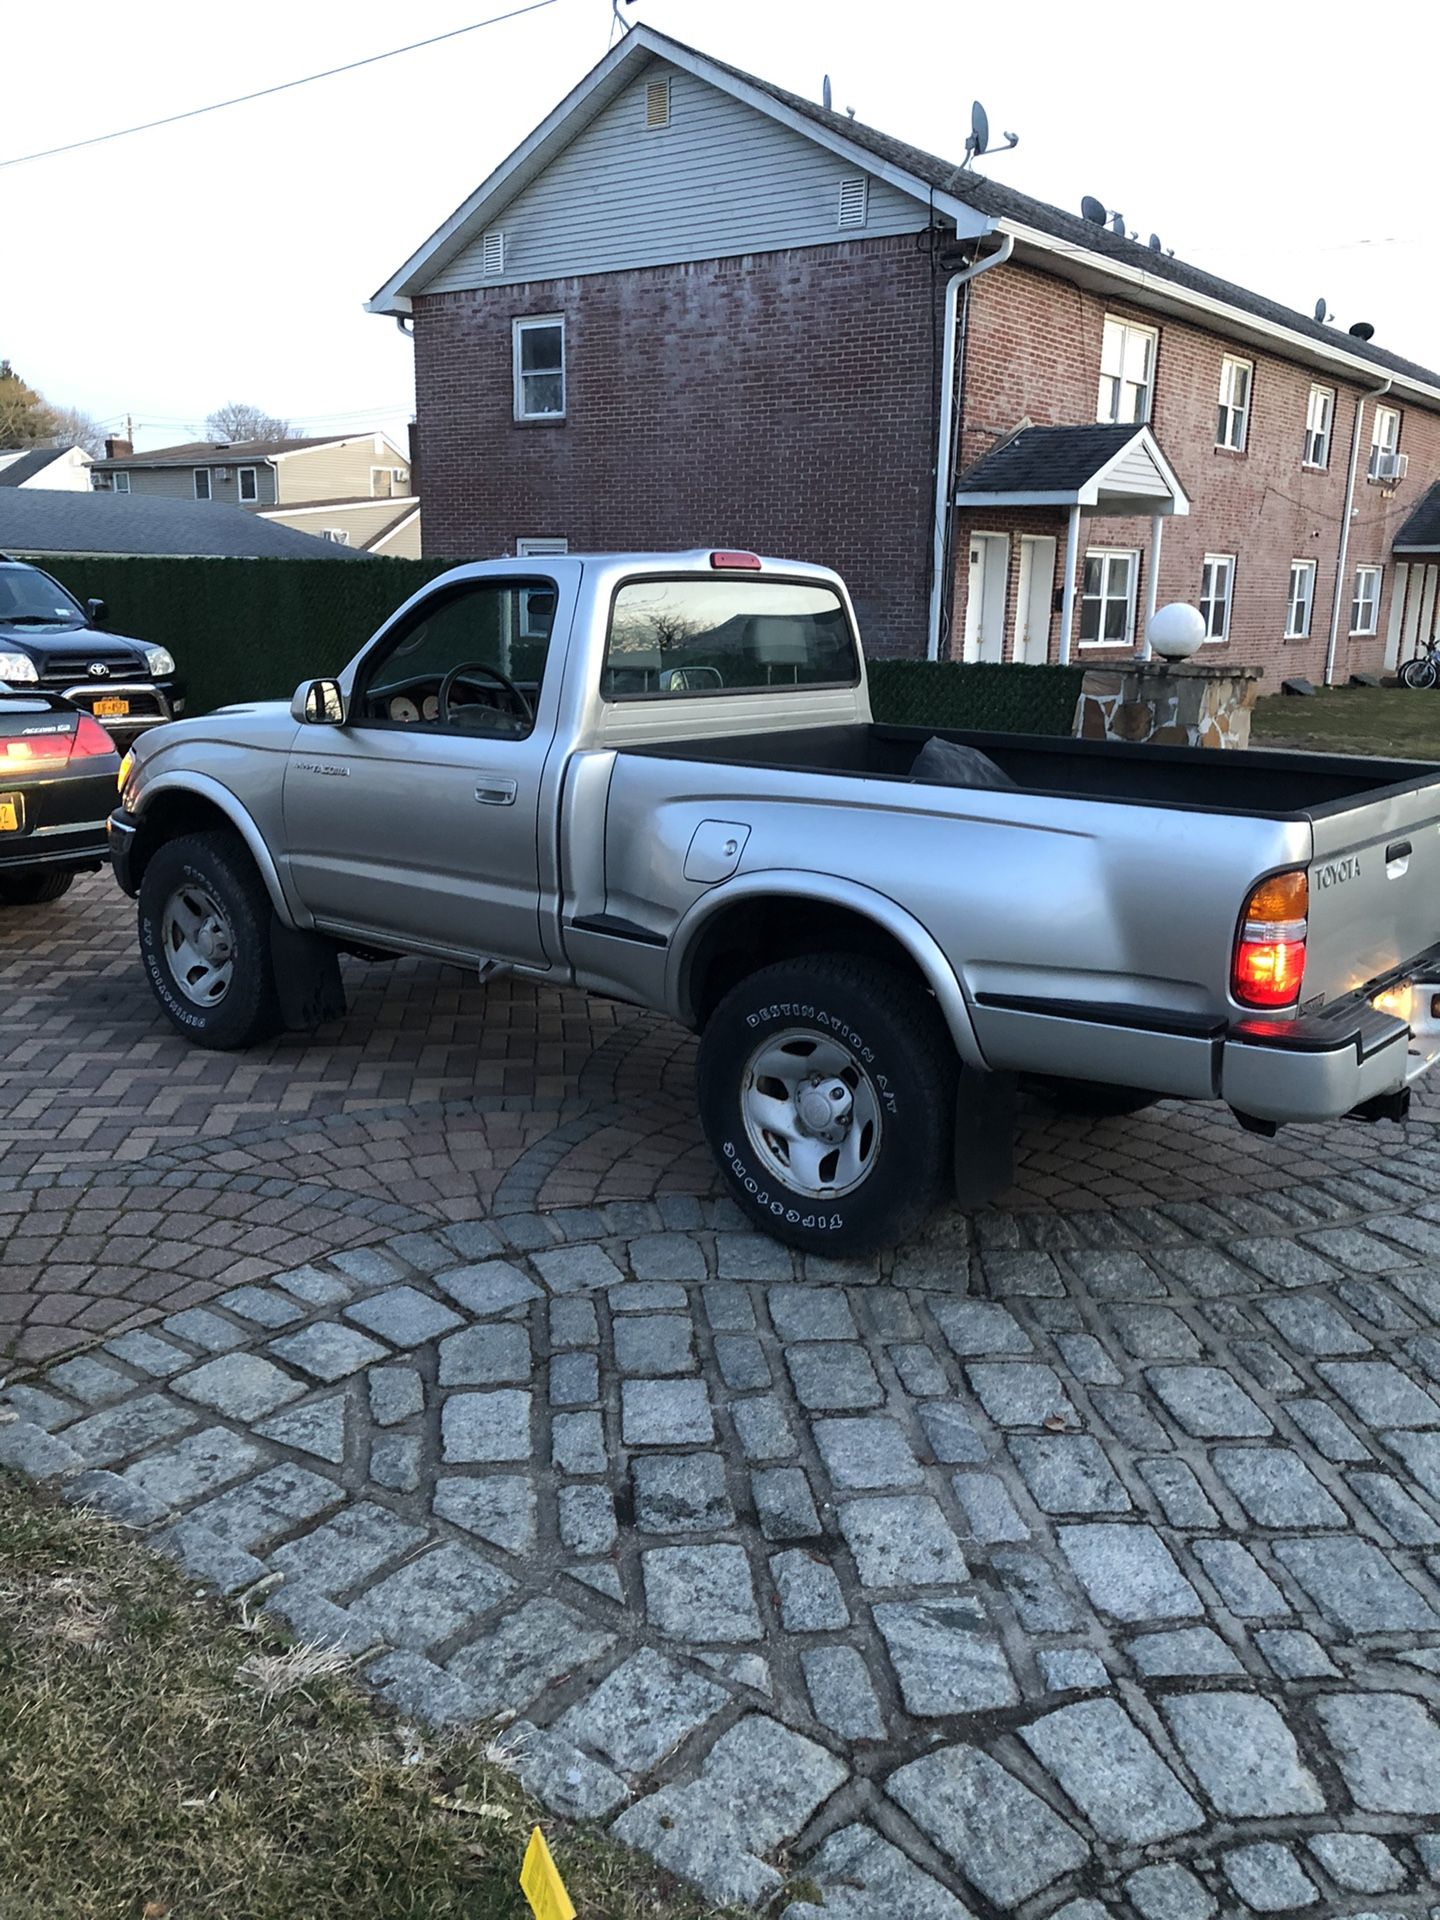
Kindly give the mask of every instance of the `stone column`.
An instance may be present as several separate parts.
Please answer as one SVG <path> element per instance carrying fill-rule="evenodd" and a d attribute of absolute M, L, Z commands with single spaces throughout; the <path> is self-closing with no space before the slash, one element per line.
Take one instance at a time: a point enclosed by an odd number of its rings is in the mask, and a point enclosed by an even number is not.
<path fill-rule="evenodd" d="M 1137 659 L 1116 667 L 1096 667 L 1085 672 L 1075 714 L 1074 735 L 1083 739 L 1241 749 L 1249 745 L 1251 714 L 1262 669 L 1225 663 L 1170 662 Z"/>

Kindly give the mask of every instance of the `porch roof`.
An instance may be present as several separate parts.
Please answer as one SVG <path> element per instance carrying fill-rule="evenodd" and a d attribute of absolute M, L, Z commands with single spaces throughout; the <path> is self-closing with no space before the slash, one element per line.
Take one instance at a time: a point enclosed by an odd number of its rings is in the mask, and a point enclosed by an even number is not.
<path fill-rule="evenodd" d="M 1133 423 L 1024 427 L 957 477 L 956 507 L 1036 506 L 1079 507 L 1082 512 L 1106 515 L 1187 515 L 1190 501 L 1149 427 Z"/>
<path fill-rule="evenodd" d="M 1440 551 L 1440 482 L 1435 482 L 1400 528 L 1393 541 L 1393 551 L 1398 554 L 1410 552 L 1429 553 Z"/>

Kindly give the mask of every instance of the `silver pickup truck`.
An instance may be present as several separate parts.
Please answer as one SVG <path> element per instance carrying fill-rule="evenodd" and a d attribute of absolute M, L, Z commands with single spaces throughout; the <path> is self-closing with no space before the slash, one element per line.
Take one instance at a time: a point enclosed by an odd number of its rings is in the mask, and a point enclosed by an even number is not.
<path fill-rule="evenodd" d="M 151 731 L 128 754 L 109 838 L 119 884 L 138 899 L 140 952 L 160 1006 L 200 1046 L 233 1049 L 343 1012 L 340 953 L 428 955 L 486 972 L 501 967 L 657 1009 L 701 1031 L 697 1093 L 703 1126 L 732 1195 L 759 1225 L 795 1245 L 836 1254 L 892 1243 L 916 1225 L 948 1182 L 972 1206 L 1006 1185 L 1017 1081 L 1038 1076 L 1092 1111 L 1124 1111 L 1161 1095 L 1227 1102 L 1245 1128 L 1338 1117 L 1402 1118 L 1411 1084 L 1440 1054 L 1440 769 L 1411 762 L 1142 747 L 880 725 L 872 720 L 853 613 L 842 581 L 826 569 L 731 552 L 498 560 L 456 568 L 409 600 L 336 678 L 303 683 L 292 702 L 234 707 Z"/>

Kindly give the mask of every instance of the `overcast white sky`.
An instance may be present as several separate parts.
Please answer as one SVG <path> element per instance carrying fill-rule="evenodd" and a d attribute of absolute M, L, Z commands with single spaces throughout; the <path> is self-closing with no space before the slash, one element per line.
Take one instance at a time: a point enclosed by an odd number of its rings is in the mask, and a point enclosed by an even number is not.
<path fill-rule="evenodd" d="M 1440 313 L 1433 262 L 1440 9 L 1430 0 L 1397 0 L 1383 9 L 1383 45 L 1350 7 L 1259 0 L 1102 11 L 1059 0 L 987 8 L 898 0 L 639 0 L 632 16 L 816 99 L 829 71 L 838 107 L 945 156 L 961 159 L 973 95 L 1022 143 L 990 168 L 1009 183 L 1074 210 L 1089 191 L 1180 255 L 1308 312 L 1324 293 L 1340 328 L 1368 318 L 1382 346 L 1440 367 Z M 349 75 L 97 148 L 0 171 L 0 355 L 56 402 L 81 406 L 112 425 L 131 413 L 141 447 L 186 439 L 220 401 L 249 399 L 316 432 L 382 424 L 402 433 L 413 399 L 411 348 L 390 321 L 363 313 L 365 300 L 606 51 L 611 0 L 558 0 L 540 12 Z M 6 10 L 3 59 L 8 78 L 0 159 L 221 99 L 485 18 L 508 0 L 251 0 L 223 11 L 185 0 L 57 0 Z"/>

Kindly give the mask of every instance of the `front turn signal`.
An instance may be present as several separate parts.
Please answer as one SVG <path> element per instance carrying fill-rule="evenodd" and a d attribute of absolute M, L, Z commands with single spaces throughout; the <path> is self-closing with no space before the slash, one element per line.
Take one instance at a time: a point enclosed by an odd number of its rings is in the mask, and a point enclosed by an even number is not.
<path fill-rule="evenodd" d="M 1308 875 L 1301 869 L 1270 876 L 1251 890 L 1241 915 L 1232 968 L 1232 994 L 1240 1004 L 1254 1008 L 1272 1010 L 1295 1005 L 1299 1000 L 1304 974 L 1308 928 Z"/>

